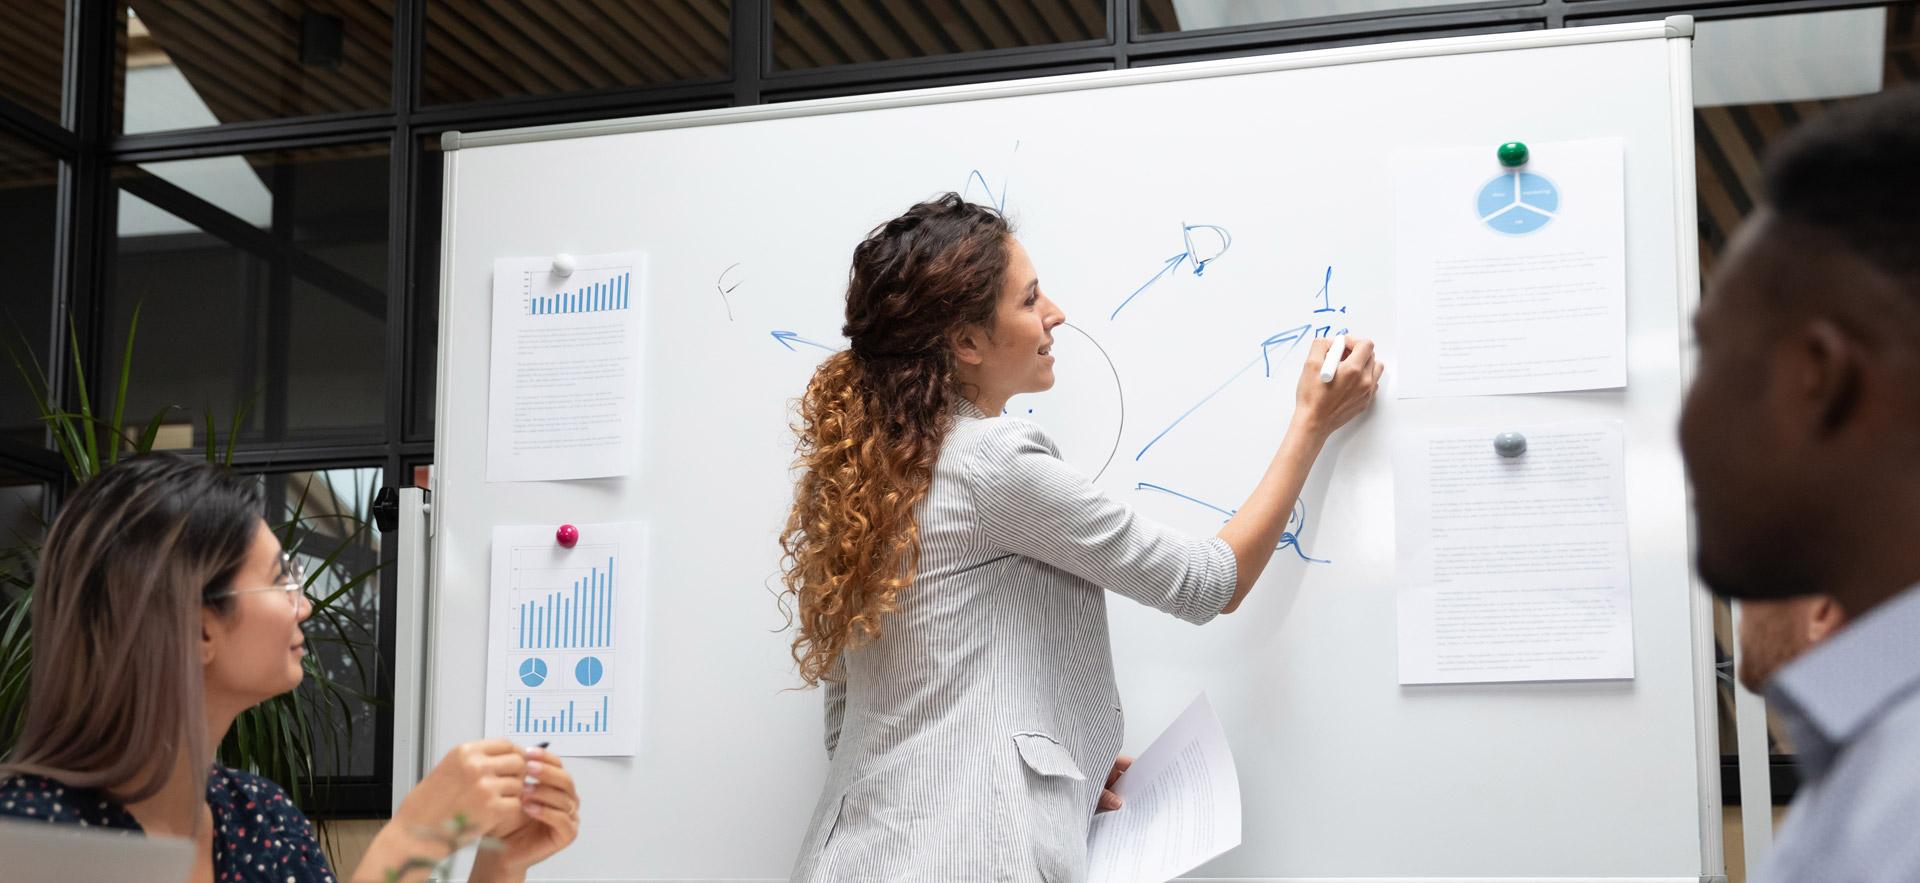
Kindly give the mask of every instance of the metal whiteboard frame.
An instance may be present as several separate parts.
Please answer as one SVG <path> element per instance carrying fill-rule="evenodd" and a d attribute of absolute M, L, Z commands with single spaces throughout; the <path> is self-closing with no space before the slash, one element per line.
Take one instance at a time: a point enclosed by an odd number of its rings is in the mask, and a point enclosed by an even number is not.
<path fill-rule="evenodd" d="M 1675 15 L 1659 21 L 1550 30 L 1526 35 L 1481 35 L 1059 76 L 642 117 L 516 128 L 479 133 L 445 132 L 440 142 L 445 157 L 442 218 L 454 218 L 460 149 L 929 105 L 1383 61 L 1662 38 L 1668 41 L 1673 141 L 1676 284 L 1683 387 L 1691 384 L 1692 317 L 1700 298 L 1691 73 L 1693 16 Z M 424 747 L 436 743 L 425 699 L 436 677 L 429 648 L 439 607 L 429 588 L 438 578 L 439 560 L 430 550 L 431 520 L 419 491 L 402 491 L 399 561 L 401 607 L 397 630 L 394 799 L 396 805 L 425 769 Z M 1694 575 L 1691 603 L 1699 837 L 1703 883 L 1725 883 L 1713 599 Z M 443 267 L 451 262 L 455 232 L 450 225 L 444 230 L 439 258 Z M 441 273 L 440 308 L 445 313 L 453 296 L 451 274 Z M 450 383 L 445 358 L 435 368 L 440 389 Z M 441 396 L 436 419 L 446 426 L 447 398 Z M 448 327 L 442 324 L 439 353 L 449 352 Z M 1691 505 L 1687 517 L 1690 550 L 1696 533 Z M 1234 878 L 1221 883 L 1254 883 L 1253 878 Z M 1367 883 L 1362 878 L 1342 878 L 1336 883 Z M 1421 878 L 1391 878 L 1397 883 L 1410 883 Z"/>

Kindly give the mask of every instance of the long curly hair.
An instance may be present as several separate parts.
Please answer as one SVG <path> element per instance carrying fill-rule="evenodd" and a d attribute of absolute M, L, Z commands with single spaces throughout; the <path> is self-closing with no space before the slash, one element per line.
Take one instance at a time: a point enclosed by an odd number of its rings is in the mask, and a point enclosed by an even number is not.
<path fill-rule="evenodd" d="M 798 481 L 788 521 L 782 533 L 784 605 L 797 624 L 791 652 L 807 687 L 837 678 L 840 654 L 881 636 L 884 618 L 896 611 L 899 594 L 912 584 L 918 564 L 920 538 L 912 510 L 927 494 L 954 400 L 963 394 L 955 377 L 949 334 L 969 324 L 991 328 L 1009 262 L 1012 228 L 1002 214 L 950 192 L 922 203 L 874 229 L 854 250 L 843 331 L 852 346 L 820 364 L 798 404 Z"/>

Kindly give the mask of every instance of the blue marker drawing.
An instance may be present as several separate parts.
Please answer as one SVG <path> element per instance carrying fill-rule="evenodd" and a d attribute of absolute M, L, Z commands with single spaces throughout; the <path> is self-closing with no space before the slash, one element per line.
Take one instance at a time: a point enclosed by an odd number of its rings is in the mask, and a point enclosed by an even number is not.
<path fill-rule="evenodd" d="M 1314 558 L 1306 554 L 1299 544 L 1298 534 L 1306 528 L 1306 510 L 1303 502 L 1296 500 L 1280 542 L 1275 546 L 1276 550 L 1290 548 L 1304 561 L 1311 563 L 1330 564 L 1330 560 Z M 1237 510 L 1230 510 L 1181 492 L 1156 484 L 1141 482 L 1136 484 L 1136 490 L 1150 490 L 1170 495 L 1196 504 L 1221 514 L 1224 521 L 1232 517 Z"/>
<path fill-rule="evenodd" d="M 1232 235 L 1223 227 L 1206 224 L 1188 224 L 1182 223 L 1184 251 L 1167 259 L 1160 270 L 1122 301 L 1109 316 L 1110 320 L 1116 318 L 1120 311 L 1141 293 L 1188 262 L 1192 263 L 1192 274 L 1197 277 L 1203 275 L 1207 266 L 1224 254 L 1231 247 Z M 1196 253 L 1192 233 L 1196 230 L 1211 231 L 1219 237 L 1219 249 L 1206 257 L 1201 257 Z"/>
<path fill-rule="evenodd" d="M 800 337 L 796 332 L 781 330 L 773 330 L 770 336 L 791 351 L 798 351 L 793 344 L 797 343 L 818 348 L 831 353 L 838 353 L 841 348 Z"/>
<path fill-rule="evenodd" d="M 1283 331 L 1262 340 L 1260 354 L 1201 399 L 1153 437 L 1135 456 L 1137 462 L 1152 447 L 1188 417 L 1246 373 L 1257 366 L 1263 366 L 1264 376 L 1272 377 L 1271 354 L 1274 349 L 1284 344 L 1290 344 L 1281 355 L 1283 359 L 1293 351 L 1301 341 L 1308 339 L 1313 330 L 1312 324 L 1307 324 Z"/>
<path fill-rule="evenodd" d="M 981 190 L 985 193 L 988 204 L 993 205 L 996 210 L 1004 213 L 1009 191 L 1007 175 L 1003 175 L 1001 187 L 997 196 L 979 168 L 970 171 L 961 193 L 963 199 L 968 199 L 974 184 L 977 181 Z M 1013 152 L 1017 154 L 1021 142 L 1015 141 Z"/>
<path fill-rule="evenodd" d="M 1333 313 L 1344 313 L 1348 310 L 1345 305 L 1336 308 L 1331 304 L 1330 293 L 1330 286 L 1334 268 L 1330 265 L 1326 269 L 1322 287 L 1316 292 L 1322 300 L 1322 305 L 1314 310 L 1314 314 Z"/>

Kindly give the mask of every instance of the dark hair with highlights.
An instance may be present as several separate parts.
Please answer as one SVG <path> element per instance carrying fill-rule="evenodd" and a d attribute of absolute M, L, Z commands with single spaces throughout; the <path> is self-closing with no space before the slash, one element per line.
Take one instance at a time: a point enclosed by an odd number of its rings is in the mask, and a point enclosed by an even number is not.
<path fill-rule="evenodd" d="M 168 454 L 145 454 L 125 460 L 86 482 L 66 503 L 49 529 L 31 601 L 34 653 L 24 726 L 1 775 L 27 773 L 50 777 L 71 788 L 104 788 L 125 804 L 152 797 L 168 782 L 179 754 L 210 759 L 200 646 L 203 608 L 229 613 L 235 602 L 221 595 L 245 563 L 264 510 L 258 481 L 220 467 Z"/>
<path fill-rule="evenodd" d="M 835 677 L 839 655 L 881 635 L 883 618 L 896 610 L 899 593 L 911 585 L 918 562 L 919 538 L 912 510 L 926 495 L 958 390 L 948 335 L 966 325 L 992 325 L 1009 262 L 1012 227 L 1000 213 L 947 192 L 874 229 L 854 250 L 843 332 L 852 345 L 819 365 L 798 405 L 798 467 L 802 470 L 787 524 L 782 534 L 784 603 L 798 622 L 791 650 L 801 678 L 809 687 Z"/>

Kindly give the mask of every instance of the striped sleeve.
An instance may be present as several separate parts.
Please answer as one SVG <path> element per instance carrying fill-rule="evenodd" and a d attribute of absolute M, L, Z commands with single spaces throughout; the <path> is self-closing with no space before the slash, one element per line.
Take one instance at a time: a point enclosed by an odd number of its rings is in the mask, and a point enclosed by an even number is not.
<path fill-rule="evenodd" d="M 1192 623 L 1201 624 L 1215 617 L 1231 598 L 1236 587 L 1237 564 L 1229 546 L 1218 538 L 1194 538 L 1140 516 L 1133 508 L 1106 495 L 1086 477 L 1060 459 L 1045 432 L 1031 422 L 1005 417 L 995 420 L 967 464 L 969 484 L 974 490 L 974 507 L 986 537 L 998 548 L 1033 558 L 1076 575 L 1096 585 Z"/>
<path fill-rule="evenodd" d="M 828 758 L 831 760 L 837 748 L 843 722 L 846 698 L 846 688 L 843 675 L 838 675 L 839 679 L 827 681 L 823 687 L 824 701 L 824 744 Z"/>

